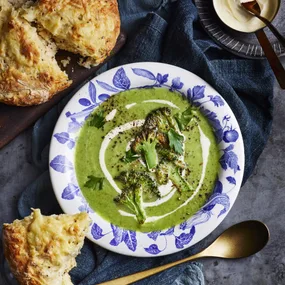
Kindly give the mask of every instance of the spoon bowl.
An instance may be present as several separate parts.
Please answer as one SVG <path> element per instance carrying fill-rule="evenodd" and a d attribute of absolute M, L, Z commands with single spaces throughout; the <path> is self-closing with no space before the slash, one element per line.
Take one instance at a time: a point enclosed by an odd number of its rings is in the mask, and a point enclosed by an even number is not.
<path fill-rule="evenodd" d="M 226 13 L 221 13 L 226 10 L 225 7 L 223 9 L 219 8 L 220 4 L 219 6 L 220 1 L 218 0 L 213 0 L 213 7 L 215 11 L 216 14 L 223 24 L 224 24 L 228 27 L 236 31 L 247 34 L 253 33 L 260 30 L 264 29 L 268 23 L 270 23 L 274 20 L 277 15 L 280 8 L 281 2 L 281 0 L 276 0 L 276 2 L 273 7 L 274 7 L 274 13 L 273 11 L 267 20 L 267 23 L 263 23 L 263 26 L 262 23 L 262 19 L 260 22 L 261 25 L 252 27 L 247 22 L 247 27 L 251 27 L 250 29 L 244 29 L 244 27 L 240 26 L 240 27 L 235 24 L 231 23 L 226 15 L 229 15 Z M 257 17 L 257 14 L 262 14 L 262 12 L 260 6 L 256 0 L 251 0 L 246 1 L 236 0 L 235 3 L 237 3 L 235 7 L 236 10 L 242 12 L 246 14 L 249 13 L 252 17 L 253 18 Z"/>
<path fill-rule="evenodd" d="M 256 0 L 252 0 L 254 1 L 241 3 L 242 7 L 243 7 L 251 14 L 255 16 L 265 23 L 266 25 L 276 37 L 283 46 L 285 47 L 285 39 L 272 24 L 270 21 L 260 15 L 261 11 L 261 9 L 257 1 Z"/>
<path fill-rule="evenodd" d="M 259 14 L 261 13 L 261 9 L 257 1 L 253 0 L 255 1 L 247 2 L 242 2 L 241 5 L 253 15 L 255 16 L 256 15 L 255 11 L 256 12 Z"/>
<path fill-rule="evenodd" d="M 165 270 L 167 269 L 185 262 L 200 258 L 209 257 L 214 257 L 230 259 L 241 258 L 247 257 L 261 251 L 267 243 L 270 237 L 269 229 L 265 224 L 259 221 L 251 220 L 252 221 L 247 221 L 236 224 L 226 230 L 209 246 L 201 252 L 187 258 L 154 268 L 127 276 L 98 284 L 99 285 L 123 285 L 130 284 Z"/>
<path fill-rule="evenodd" d="M 208 248 L 202 251 L 210 257 L 228 258 L 230 259 L 247 257 L 254 254 L 262 249 L 267 243 L 270 237 L 269 230 L 265 224 L 259 221 L 246 221 L 237 224 L 229 228 L 220 235 Z"/>

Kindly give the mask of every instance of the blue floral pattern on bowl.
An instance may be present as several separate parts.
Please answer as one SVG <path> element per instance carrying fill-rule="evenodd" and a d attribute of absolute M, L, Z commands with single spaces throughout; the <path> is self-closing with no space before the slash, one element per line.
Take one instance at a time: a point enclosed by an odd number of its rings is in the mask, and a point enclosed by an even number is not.
<path fill-rule="evenodd" d="M 177 67 L 159 63 L 135 63 L 116 68 L 102 74 L 92 80 L 79 90 L 66 106 L 57 123 L 51 143 L 50 154 L 50 171 L 53 187 L 57 198 L 64 212 L 73 213 L 84 211 L 88 212 L 92 220 L 90 231 L 88 235 L 89 239 L 110 250 L 127 255 L 142 256 L 153 256 L 170 254 L 188 247 L 198 242 L 214 230 L 225 217 L 234 203 L 241 185 L 244 166 L 244 154 L 242 136 L 237 122 L 230 108 L 221 96 L 203 80 L 191 73 Z M 220 148 L 220 172 L 218 180 L 212 194 L 205 205 L 187 221 L 165 230 L 146 233 L 131 231 L 123 229 L 104 220 L 93 210 L 89 206 L 81 192 L 76 179 L 74 164 L 74 152 L 79 132 L 85 121 L 96 107 L 111 96 L 117 93 L 134 88 L 154 88 L 152 87 L 163 88 L 178 92 L 192 104 L 200 109 L 212 125 Z"/>

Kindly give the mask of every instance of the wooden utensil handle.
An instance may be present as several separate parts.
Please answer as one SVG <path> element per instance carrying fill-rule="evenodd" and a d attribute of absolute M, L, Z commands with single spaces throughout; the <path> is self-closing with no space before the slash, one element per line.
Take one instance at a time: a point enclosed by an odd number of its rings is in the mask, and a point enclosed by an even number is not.
<path fill-rule="evenodd" d="M 109 281 L 98 284 L 96 285 L 125 285 L 130 284 L 148 277 L 158 273 L 175 266 L 186 262 L 189 261 L 203 257 L 204 257 L 204 251 L 201 252 L 195 255 L 188 257 L 184 259 L 180 260 L 164 265 L 154 268 L 140 272 L 136 273 L 126 276 Z"/>
<path fill-rule="evenodd" d="M 283 46 L 284 48 L 285 46 L 285 39 L 272 24 L 272 23 L 265 18 L 261 16 L 256 14 L 256 16 L 268 26 L 268 27 L 278 40 Z"/>
<path fill-rule="evenodd" d="M 255 33 L 260 44 L 261 45 L 271 67 L 281 88 L 285 90 L 285 71 L 279 59 L 273 49 L 264 31 L 260 30 Z"/>

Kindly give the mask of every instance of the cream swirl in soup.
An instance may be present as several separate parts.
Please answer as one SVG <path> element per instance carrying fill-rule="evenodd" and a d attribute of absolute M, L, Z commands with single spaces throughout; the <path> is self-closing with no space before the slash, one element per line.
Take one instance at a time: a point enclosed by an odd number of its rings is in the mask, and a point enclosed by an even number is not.
<path fill-rule="evenodd" d="M 266 25 L 256 17 L 252 15 L 248 12 L 241 6 L 241 2 L 251 2 L 247 0 L 213 0 L 214 7 L 220 19 L 228 26 L 236 30 L 244 32 L 253 32 L 262 28 Z M 261 10 L 261 15 L 270 21 L 274 18 L 278 9 L 279 5 L 278 0 L 257 0 Z"/>
<path fill-rule="evenodd" d="M 112 96 L 95 109 L 82 128 L 77 143 L 75 161 L 76 176 L 81 190 L 91 208 L 103 218 L 114 225 L 130 230 L 149 232 L 169 228 L 188 219 L 204 205 L 215 187 L 220 167 L 219 161 L 220 153 L 212 125 L 200 110 L 189 104 L 185 97 L 178 93 L 161 88 L 131 89 Z M 206 112 L 211 112 L 200 108 Z"/>

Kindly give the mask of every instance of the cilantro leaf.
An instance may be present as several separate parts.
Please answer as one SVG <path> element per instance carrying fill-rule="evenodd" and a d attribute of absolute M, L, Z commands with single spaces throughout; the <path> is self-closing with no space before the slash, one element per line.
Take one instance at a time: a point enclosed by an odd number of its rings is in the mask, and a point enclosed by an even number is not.
<path fill-rule="evenodd" d="M 88 179 L 86 183 L 85 182 L 84 186 L 93 190 L 102 190 L 103 188 L 104 178 L 96 177 L 92 175 L 91 175 L 87 177 Z"/>
<path fill-rule="evenodd" d="M 125 155 L 122 159 L 122 161 L 127 162 L 125 163 L 130 163 L 136 160 L 141 156 L 137 154 L 132 151 L 132 149 L 131 149 L 127 151 Z"/>
<path fill-rule="evenodd" d="M 90 115 L 89 126 L 93 126 L 99 129 L 99 128 L 103 127 L 103 126 L 105 123 L 105 118 L 103 114 L 103 111 L 101 111 L 95 114 Z"/>
<path fill-rule="evenodd" d="M 183 131 L 187 126 L 193 117 L 195 111 L 192 110 L 192 107 L 190 107 L 185 110 L 185 111 L 181 113 L 177 113 L 174 117 L 177 122 L 177 123 L 179 127 L 180 131 Z"/>
<path fill-rule="evenodd" d="M 183 154 L 183 147 L 184 137 L 176 132 L 174 129 L 170 129 L 167 134 L 168 134 L 169 144 L 170 148 L 173 148 L 175 152 L 179 154 Z"/>

